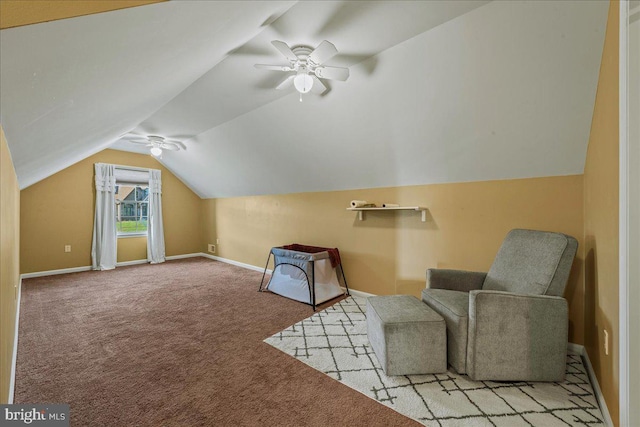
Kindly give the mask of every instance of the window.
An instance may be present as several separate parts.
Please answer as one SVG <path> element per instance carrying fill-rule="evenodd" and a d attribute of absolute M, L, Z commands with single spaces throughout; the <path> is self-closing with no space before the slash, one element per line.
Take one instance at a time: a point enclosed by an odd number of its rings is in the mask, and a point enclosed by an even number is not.
<path fill-rule="evenodd" d="M 132 184 L 117 182 L 115 195 L 116 201 L 116 226 L 119 237 L 142 235 L 146 235 L 147 231 L 148 215 L 148 185 Z"/>

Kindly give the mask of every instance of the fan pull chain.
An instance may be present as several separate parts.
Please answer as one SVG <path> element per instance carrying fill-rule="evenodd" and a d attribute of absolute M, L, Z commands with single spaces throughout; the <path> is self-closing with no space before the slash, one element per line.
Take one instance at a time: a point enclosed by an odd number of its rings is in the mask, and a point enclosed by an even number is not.
<path fill-rule="evenodd" d="M 302 102 L 302 93 L 299 93 L 299 101 Z"/>

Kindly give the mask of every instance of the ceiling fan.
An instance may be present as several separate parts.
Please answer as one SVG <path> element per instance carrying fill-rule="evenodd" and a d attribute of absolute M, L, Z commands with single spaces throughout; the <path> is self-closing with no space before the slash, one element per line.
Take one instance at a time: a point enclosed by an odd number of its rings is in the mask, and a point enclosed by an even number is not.
<path fill-rule="evenodd" d="M 135 134 L 130 134 L 123 137 L 123 138 L 132 143 L 150 147 L 150 153 L 156 157 L 158 157 L 162 155 L 163 150 L 178 151 L 181 149 L 186 150 L 186 146 L 180 141 L 172 139 L 168 139 L 161 136 L 153 135 L 144 136 Z"/>
<path fill-rule="evenodd" d="M 315 50 L 307 46 L 295 46 L 291 48 L 284 42 L 275 40 L 271 42 L 286 58 L 289 62 L 289 65 L 277 65 L 255 64 L 256 68 L 288 72 L 291 74 L 275 88 L 279 90 L 285 89 L 293 85 L 300 94 L 300 101 L 302 101 L 302 95 L 312 90 L 320 94 L 325 92 L 327 88 L 320 79 L 324 79 L 346 81 L 349 76 L 349 68 L 327 66 L 322 64 L 338 53 L 336 47 L 331 43 L 326 40 L 322 41 Z"/>

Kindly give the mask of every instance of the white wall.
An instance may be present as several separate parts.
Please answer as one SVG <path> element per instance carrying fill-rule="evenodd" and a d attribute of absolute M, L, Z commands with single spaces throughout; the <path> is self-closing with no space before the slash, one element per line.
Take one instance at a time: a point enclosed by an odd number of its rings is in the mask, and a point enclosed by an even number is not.
<path fill-rule="evenodd" d="M 332 190 L 576 174 L 583 172 L 603 43 L 608 3 L 604 2 L 571 2 L 492 2 L 389 49 L 351 69 L 349 81 L 334 83 L 332 92 L 324 98 L 306 96 L 301 104 L 294 93 L 199 135 L 185 155 L 167 156 L 164 162 L 174 171 L 197 175 L 194 187 L 199 194 L 212 197 Z"/>

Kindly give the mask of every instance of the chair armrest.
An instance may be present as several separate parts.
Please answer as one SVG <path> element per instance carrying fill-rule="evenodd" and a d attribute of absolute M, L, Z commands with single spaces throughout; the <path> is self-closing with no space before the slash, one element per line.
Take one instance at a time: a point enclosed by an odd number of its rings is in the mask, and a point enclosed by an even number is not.
<path fill-rule="evenodd" d="M 481 272 L 476 272 L 460 270 L 442 269 L 427 269 L 427 288 L 436 289 L 444 289 L 468 292 L 472 290 L 477 290 L 481 289 L 487 273 Z"/>
<path fill-rule="evenodd" d="M 566 358 L 568 343 L 568 304 L 564 298 L 555 296 L 516 294 L 502 291 L 474 290 L 469 293 L 469 316 L 467 358 L 467 373 L 473 380 L 538 381 L 560 381 L 564 379 L 566 368 Z"/>

